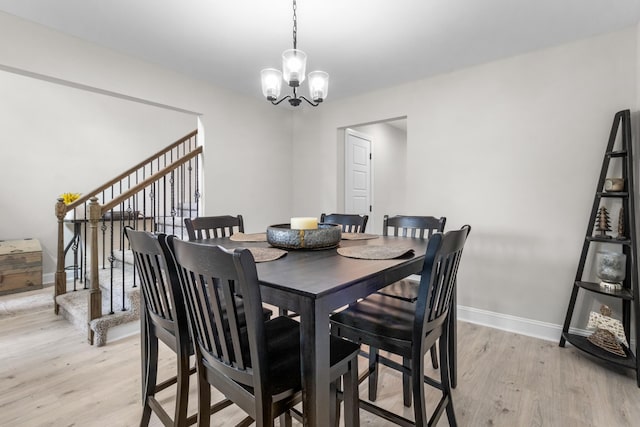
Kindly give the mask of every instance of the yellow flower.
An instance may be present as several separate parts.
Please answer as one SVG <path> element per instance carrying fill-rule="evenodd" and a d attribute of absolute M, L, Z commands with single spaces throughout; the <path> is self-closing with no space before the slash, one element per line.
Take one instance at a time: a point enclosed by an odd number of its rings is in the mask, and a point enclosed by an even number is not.
<path fill-rule="evenodd" d="M 62 193 L 61 197 L 66 205 L 68 205 L 72 203 L 80 198 L 80 193 Z"/>

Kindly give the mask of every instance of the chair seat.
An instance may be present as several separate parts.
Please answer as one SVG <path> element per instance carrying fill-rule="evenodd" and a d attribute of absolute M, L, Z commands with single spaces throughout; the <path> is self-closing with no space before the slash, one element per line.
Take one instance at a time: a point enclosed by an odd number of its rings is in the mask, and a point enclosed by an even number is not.
<path fill-rule="evenodd" d="M 368 297 L 353 304 L 344 310 L 331 315 L 331 322 L 374 334 L 380 337 L 385 337 L 405 341 L 411 341 L 412 337 L 414 316 L 416 308 L 415 304 L 396 298 L 377 294 L 373 294 Z"/>
<path fill-rule="evenodd" d="M 406 301 L 410 302 L 414 302 L 418 299 L 419 281 L 414 280 L 410 279 L 403 279 L 392 284 L 384 288 L 380 289 L 377 293 L 383 295 L 400 299 Z"/>
<path fill-rule="evenodd" d="M 301 390 L 300 361 L 300 323 L 286 316 L 280 316 L 265 322 L 265 335 L 267 344 L 266 353 L 268 370 L 267 377 L 267 383 L 270 393 L 274 395 L 290 390 Z M 359 345 L 335 336 L 330 336 L 330 361 L 331 367 L 342 361 L 356 356 L 359 352 Z M 250 360 L 248 340 L 245 334 L 243 338 L 243 350 L 246 360 Z M 331 378 L 332 382 L 338 378 Z"/>

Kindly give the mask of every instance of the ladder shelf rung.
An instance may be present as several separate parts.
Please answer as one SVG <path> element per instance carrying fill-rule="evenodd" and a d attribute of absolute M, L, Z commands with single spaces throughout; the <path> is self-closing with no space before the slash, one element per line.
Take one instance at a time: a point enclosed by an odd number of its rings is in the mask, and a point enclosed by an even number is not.
<path fill-rule="evenodd" d="M 601 287 L 599 283 L 580 281 L 576 281 L 575 284 L 579 287 L 589 291 L 617 298 L 628 300 L 633 300 L 633 295 L 630 289 L 626 288 L 622 288 L 621 290 L 611 290 Z"/>
<path fill-rule="evenodd" d="M 616 151 L 608 152 L 607 151 L 606 156 L 611 157 L 624 157 L 628 154 L 626 150 L 622 150 L 620 151 Z"/>
<path fill-rule="evenodd" d="M 607 237 L 591 236 L 587 236 L 586 239 L 587 240 L 591 242 L 607 243 L 616 244 L 630 245 L 632 240 L 626 239 L 623 240 L 612 237 L 606 238 Z"/>
<path fill-rule="evenodd" d="M 630 193 L 626 192 L 598 192 L 596 193 L 598 197 L 609 198 L 628 198 Z"/>

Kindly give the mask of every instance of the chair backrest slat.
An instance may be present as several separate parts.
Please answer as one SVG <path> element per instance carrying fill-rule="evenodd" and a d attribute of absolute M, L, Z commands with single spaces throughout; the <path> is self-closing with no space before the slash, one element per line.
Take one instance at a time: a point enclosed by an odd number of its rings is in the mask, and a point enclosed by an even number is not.
<path fill-rule="evenodd" d="M 364 233 L 366 229 L 366 225 L 368 220 L 368 215 L 346 214 L 328 214 L 322 213 L 320 221 L 321 223 L 336 224 L 342 225 L 342 231 L 352 233 Z"/>
<path fill-rule="evenodd" d="M 177 273 L 173 264 L 166 262 L 166 253 L 160 241 L 164 235 L 157 236 L 145 231 L 137 231 L 127 226 L 125 230 L 133 254 L 135 269 L 140 279 L 145 311 L 153 327 L 161 327 L 170 331 L 176 338 L 175 347 L 181 346 L 184 351 L 189 342 L 188 323 L 184 302 L 177 278 Z"/>
<path fill-rule="evenodd" d="M 442 323 L 452 303 L 455 288 L 457 273 L 465 242 L 470 230 L 470 226 L 466 225 L 459 230 L 450 231 L 444 234 L 438 232 L 433 234 L 428 243 L 416 305 L 416 310 L 414 328 L 414 340 L 418 337 L 424 337 L 425 331 L 429 329 L 429 323 L 434 322 Z"/>
<path fill-rule="evenodd" d="M 438 218 L 433 216 L 409 216 L 401 215 L 390 217 L 385 214 L 383 222 L 383 236 L 388 236 L 390 227 L 393 231 L 393 236 L 398 236 L 424 239 L 429 238 L 436 232 L 443 232 L 446 221 L 445 217 Z"/>
<path fill-rule="evenodd" d="M 185 218 L 184 222 L 188 234 L 189 240 L 195 240 L 225 237 L 231 236 L 235 232 L 244 232 L 244 224 L 242 215 L 234 216 L 226 215 L 220 216 L 212 216 L 192 218 Z"/>
<path fill-rule="evenodd" d="M 266 377 L 266 346 L 260 289 L 253 257 L 247 249 L 237 249 L 234 253 L 221 247 L 184 241 L 169 235 L 166 243 L 171 249 L 188 307 L 189 317 L 193 317 L 195 341 L 202 357 L 224 374 L 236 381 L 249 386 L 260 388 Z"/>

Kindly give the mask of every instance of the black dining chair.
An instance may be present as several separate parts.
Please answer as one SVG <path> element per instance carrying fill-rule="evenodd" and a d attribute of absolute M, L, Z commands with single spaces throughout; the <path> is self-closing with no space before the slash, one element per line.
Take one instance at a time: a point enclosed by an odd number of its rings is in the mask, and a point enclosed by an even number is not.
<path fill-rule="evenodd" d="M 342 225 L 342 231 L 350 233 L 363 233 L 365 232 L 368 219 L 368 215 L 346 214 L 339 214 L 335 213 L 329 214 L 321 213 L 320 223 L 337 224 Z"/>
<path fill-rule="evenodd" d="M 385 215 L 383 221 L 383 236 L 389 235 L 424 239 L 428 239 L 436 232 L 444 232 L 446 217 L 397 215 L 392 217 Z M 377 293 L 410 302 L 416 302 L 418 293 L 419 282 L 408 277 L 379 290 Z M 376 348 L 369 348 L 369 369 L 371 373 L 369 380 L 369 399 L 375 402 L 377 394 L 378 352 Z M 409 407 L 411 403 L 410 380 L 406 374 L 403 378 L 403 398 L 405 406 Z M 437 350 L 436 343 L 430 354 L 434 369 L 438 369 Z"/>
<path fill-rule="evenodd" d="M 446 217 L 422 216 L 410 216 L 400 215 L 391 217 L 385 215 L 383 221 L 383 236 L 388 236 L 391 229 L 393 236 L 398 236 L 425 239 L 430 237 L 436 232 L 443 232 L 446 224 Z M 378 291 L 381 294 L 402 299 L 406 301 L 415 302 L 417 298 L 417 293 L 419 282 L 411 279 L 405 279 L 396 282 Z"/>
<path fill-rule="evenodd" d="M 136 231 L 127 226 L 124 230 L 133 253 L 136 270 L 141 282 L 142 311 L 141 318 L 141 341 L 143 414 L 139 426 L 148 426 L 152 410 L 165 426 L 187 426 L 196 423 L 196 416 L 187 417 L 189 386 L 189 376 L 196 371 L 189 367 L 189 357 L 194 354 L 189 331 L 186 309 L 174 264 L 166 262 L 166 255 L 161 246 L 157 236 L 145 231 Z M 160 383 L 157 382 L 159 340 L 176 353 L 176 376 Z M 176 384 L 176 401 L 172 416 L 165 410 L 156 397 L 156 393 Z M 231 401 L 225 399 L 214 406 L 214 412 L 230 405 Z"/>
<path fill-rule="evenodd" d="M 244 224 L 242 215 L 233 216 L 229 215 L 223 215 L 219 216 L 210 216 L 184 219 L 185 226 L 187 230 L 189 240 L 197 240 L 230 236 L 237 232 L 244 232 Z"/>
<path fill-rule="evenodd" d="M 458 230 L 433 234 L 428 243 L 416 302 L 412 303 L 401 299 L 379 294 L 374 294 L 331 316 L 331 333 L 401 356 L 403 360 L 402 364 L 379 355 L 380 362 L 410 377 L 414 404 L 414 422 L 377 406 L 370 402 L 360 401 L 360 407 L 399 425 L 435 426 L 444 410 L 446 410 L 449 426 L 457 426 L 450 387 L 447 344 L 449 337 L 448 318 L 452 304 L 457 273 L 464 245 L 470 230 L 468 225 Z M 424 354 L 440 339 L 440 381 L 424 376 Z M 424 383 L 439 389 L 442 395 L 429 419 L 426 413 Z"/>
<path fill-rule="evenodd" d="M 301 399 L 300 324 L 284 315 L 265 321 L 261 315 L 262 301 L 254 258 L 248 249 L 237 249 L 233 252 L 217 246 L 188 242 L 169 236 L 165 241 L 173 254 L 193 329 L 198 377 L 198 390 L 199 408 L 208 408 L 212 385 L 245 411 L 258 426 L 273 426 L 273 419 L 280 416 L 281 425 L 291 425 L 290 411 Z M 332 394 L 332 423 L 337 426 L 337 381 L 344 381 L 345 426 L 359 425 L 357 363 L 358 345 L 337 337 L 331 337 L 330 349 Z M 199 412 L 197 425 L 208 427 L 210 422 L 208 412 Z M 236 295 L 242 295 L 244 310 L 239 312 Z M 241 327 L 240 317 L 246 321 L 246 327 Z"/>

